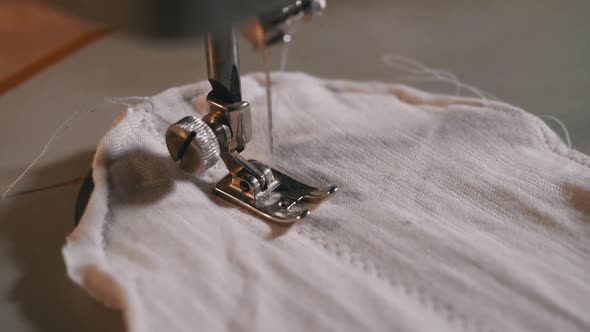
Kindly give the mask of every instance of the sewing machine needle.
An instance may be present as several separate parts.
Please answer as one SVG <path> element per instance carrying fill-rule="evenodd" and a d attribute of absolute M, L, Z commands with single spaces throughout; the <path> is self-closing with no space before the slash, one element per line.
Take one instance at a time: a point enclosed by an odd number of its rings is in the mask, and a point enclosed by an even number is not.
<path fill-rule="evenodd" d="M 267 47 L 263 47 L 262 52 L 264 66 L 266 85 L 266 93 L 267 111 L 268 131 L 269 157 L 269 164 L 272 168 L 273 162 L 273 128 L 272 105 L 272 85 L 270 71 L 270 53 Z"/>

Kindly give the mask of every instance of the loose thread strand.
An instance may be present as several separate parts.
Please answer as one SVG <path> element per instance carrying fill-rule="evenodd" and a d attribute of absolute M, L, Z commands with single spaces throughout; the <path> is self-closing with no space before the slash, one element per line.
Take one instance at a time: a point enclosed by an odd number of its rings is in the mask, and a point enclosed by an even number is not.
<path fill-rule="evenodd" d="M 568 130 L 565 124 L 558 118 L 554 116 L 550 115 L 540 115 L 539 117 L 541 118 L 545 118 L 550 119 L 554 121 L 560 126 L 563 131 L 568 148 L 570 149 L 572 148 L 572 144 L 570 135 Z"/>
<path fill-rule="evenodd" d="M 47 190 L 52 189 L 58 188 L 79 182 L 83 180 L 85 176 L 81 176 L 66 180 L 56 183 L 36 188 L 19 191 L 15 192 L 11 194 L 1 198 L 2 200 L 29 194 Z"/>
<path fill-rule="evenodd" d="M 98 110 L 98 107 L 94 107 L 84 112 L 76 111 L 72 113 L 69 117 L 64 120 L 52 134 L 49 139 L 40 152 L 33 160 L 19 175 L 13 182 L 2 187 L 3 192 L 0 198 L 0 200 L 21 195 L 40 191 L 55 188 L 80 181 L 83 177 L 77 177 L 57 183 L 37 188 L 20 191 L 10 195 L 9 194 L 14 187 L 19 183 L 47 152 L 52 143 L 57 139 L 62 132 L 68 128 L 82 115 L 93 113 Z M 151 104 L 150 98 L 146 97 L 142 97 L 130 96 L 131 97 L 113 98 L 105 98 L 105 101 L 114 104 L 125 105 L 129 107 L 140 102 L 147 102 Z M 126 103 L 130 102 L 134 104 Z"/>
<path fill-rule="evenodd" d="M 387 54 L 382 57 L 382 61 L 385 65 L 406 73 L 413 74 L 415 76 L 409 76 L 409 80 L 422 81 L 439 81 L 448 83 L 452 83 L 455 87 L 455 92 L 458 96 L 463 88 L 464 89 L 472 93 L 484 101 L 485 104 L 488 104 L 490 99 L 494 100 L 498 100 L 500 99 L 488 93 L 485 93 L 478 89 L 459 80 L 457 76 L 450 72 L 445 70 L 441 70 L 433 69 L 419 62 L 412 59 L 396 55 Z"/>
<path fill-rule="evenodd" d="M 265 47 L 262 51 L 264 66 L 266 85 L 266 93 L 268 130 L 268 138 L 269 152 L 270 154 L 269 161 L 271 168 L 273 164 L 273 150 L 274 146 L 273 123 L 272 95 L 271 69 L 270 68 L 270 54 L 269 49 Z"/>
<path fill-rule="evenodd" d="M 279 69 L 279 71 L 284 72 L 286 71 L 288 61 L 289 49 L 289 43 L 284 43 L 282 46 L 281 53 Z"/>
<path fill-rule="evenodd" d="M 58 136 L 67 126 L 70 123 L 77 117 L 80 112 L 76 111 L 61 123 L 59 127 L 55 130 L 41 151 L 37 156 L 13 182 L 9 184 L 7 189 L 3 192 L 1 198 L 6 199 L 8 194 L 12 189 L 12 188 L 18 184 L 21 180 L 37 163 L 45 154 L 50 146 L 53 142 Z M 89 111 L 90 112 L 94 111 L 94 109 Z"/>
<path fill-rule="evenodd" d="M 455 87 L 455 95 L 460 95 L 462 89 L 469 91 L 484 101 L 485 104 L 489 104 L 489 100 L 502 101 L 501 99 L 491 94 L 464 83 L 460 81 L 456 75 L 446 70 L 433 69 L 419 62 L 409 58 L 392 54 L 386 54 L 382 56 L 382 63 L 399 71 L 411 74 L 407 79 L 413 81 L 439 81 L 453 84 Z M 569 132 L 566 126 L 561 120 L 554 116 L 550 115 L 540 115 L 539 118 L 547 118 L 553 120 L 560 126 L 563 131 L 568 148 L 572 149 L 572 144 Z"/>

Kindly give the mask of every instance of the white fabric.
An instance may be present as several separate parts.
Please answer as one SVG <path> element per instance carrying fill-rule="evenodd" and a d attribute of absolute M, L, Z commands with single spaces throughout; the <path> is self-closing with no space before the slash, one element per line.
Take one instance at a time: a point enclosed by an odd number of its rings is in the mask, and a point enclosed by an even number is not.
<path fill-rule="evenodd" d="M 341 189 L 308 219 L 289 228 L 269 224 L 243 212 L 211 193 L 215 182 L 227 173 L 221 163 L 198 178 L 182 173 L 169 158 L 163 139 L 167 125 L 194 111 L 204 113 L 208 82 L 171 89 L 127 110 L 99 144 L 94 162 L 95 189 L 81 223 L 69 237 L 63 252 L 70 277 L 103 302 L 123 310 L 129 331 L 590 331 L 590 158 L 570 149 L 538 118 L 502 103 L 429 94 L 399 85 L 320 80 L 304 74 L 273 74 L 275 117 L 275 167 L 305 182 L 318 185 L 338 184 Z M 263 137 L 265 122 L 264 75 L 254 74 L 243 79 L 244 99 L 252 102 L 256 137 Z M 265 157 L 265 141 L 260 139 L 247 147 L 247 157 Z"/>

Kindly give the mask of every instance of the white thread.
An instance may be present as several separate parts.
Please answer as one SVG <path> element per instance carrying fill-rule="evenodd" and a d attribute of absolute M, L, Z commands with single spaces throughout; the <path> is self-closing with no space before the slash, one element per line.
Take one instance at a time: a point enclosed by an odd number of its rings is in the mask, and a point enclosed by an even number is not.
<path fill-rule="evenodd" d="M 146 103 L 150 105 L 153 111 L 155 108 L 154 104 L 152 102 L 150 97 L 140 96 L 129 96 L 125 97 L 105 98 L 105 101 L 112 104 L 117 105 L 122 105 L 128 107 L 132 107 L 136 106 L 141 103 Z"/>
<path fill-rule="evenodd" d="M 31 189 L 28 189 L 16 192 L 1 198 L 2 200 L 28 194 L 46 190 L 51 189 L 53 189 L 61 187 L 79 182 L 83 180 L 85 176 L 81 176 L 77 177 L 52 184 Z"/>
<path fill-rule="evenodd" d="M 382 55 L 382 63 L 385 65 L 406 73 L 415 74 L 412 76 L 408 76 L 408 80 L 421 81 L 439 81 L 448 83 L 452 83 L 455 87 L 456 95 L 459 95 L 462 88 L 469 91 L 484 101 L 485 104 L 489 104 L 489 100 L 495 100 L 500 101 L 500 99 L 493 95 L 482 91 L 481 90 L 460 81 L 457 76 L 450 72 L 445 70 L 440 70 L 431 68 L 419 62 L 409 58 L 397 55 L 389 54 Z"/>
<path fill-rule="evenodd" d="M 488 99 L 482 92 L 461 82 L 454 74 L 444 70 L 433 69 L 423 64 L 411 59 L 401 56 L 388 54 L 382 57 L 382 62 L 387 65 L 401 71 L 417 75 L 407 77 L 411 80 L 436 81 L 451 83 L 455 85 L 456 94 L 459 95 L 461 88 L 466 88 L 482 99 L 487 103 Z"/>
<path fill-rule="evenodd" d="M 24 190 L 9 196 L 9 193 L 24 177 L 37 163 L 45 154 L 51 145 L 65 129 L 69 128 L 80 115 L 84 115 L 95 112 L 98 108 L 93 108 L 82 113 L 79 111 L 74 112 L 60 124 L 60 125 L 52 134 L 49 139 L 40 152 L 33 160 L 20 174 L 13 182 L 1 188 L 5 189 L 0 197 L 0 201 L 4 199 L 27 193 L 55 187 L 65 183 L 72 183 L 81 177 L 77 177 L 59 183 L 45 186 L 40 188 Z M 122 101 L 129 100 L 125 98 L 138 98 L 138 97 L 128 97 L 117 99 Z M 113 103 L 115 99 L 107 99 L 107 101 Z M 139 97 L 140 99 L 145 97 Z"/>
<path fill-rule="evenodd" d="M 568 129 L 567 128 L 565 124 L 558 118 L 554 116 L 550 115 L 539 115 L 540 118 L 545 118 L 550 119 L 554 121 L 560 126 L 564 133 L 565 138 L 568 148 L 570 149 L 572 148 L 572 144 Z"/>
<path fill-rule="evenodd" d="M 455 84 L 455 94 L 460 95 L 461 89 L 466 89 L 482 99 L 487 104 L 489 104 L 489 100 L 493 100 L 503 102 L 502 100 L 495 96 L 460 81 L 456 75 L 446 70 L 433 69 L 419 62 L 409 58 L 397 55 L 389 54 L 382 55 L 382 63 L 385 65 L 406 73 L 414 74 L 405 78 L 411 81 L 439 81 Z M 547 118 L 553 120 L 562 128 L 568 148 L 572 148 L 571 138 L 566 126 L 561 120 L 554 116 L 550 115 L 540 115 L 539 118 Z"/>
<path fill-rule="evenodd" d="M 284 72 L 286 71 L 287 64 L 288 60 L 289 46 L 290 43 L 285 43 L 282 45 L 281 52 L 280 63 L 279 67 L 279 71 Z"/>
<path fill-rule="evenodd" d="M 50 138 L 41 151 L 37 156 L 13 182 L 9 184 L 7 189 L 2 193 L 1 199 L 6 199 L 7 195 L 10 191 L 36 164 L 44 155 L 48 149 L 51 144 L 68 124 L 79 114 L 79 111 L 76 111 L 71 115 L 64 121 L 60 125 L 53 133 Z M 94 110 L 88 111 L 90 112 L 95 111 Z"/>
<path fill-rule="evenodd" d="M 268 134 L 269 156 L 269 164 L 272 168 L 273 162 L 273 148 L 274 144 L 273 142 L 274 138 L 273 133 L 273 116 L 272 101 L 272 86 L 270 64 L 270 51 L 266 47 L 262 50 L 262 54 L 265 74 L 266 86 L 267 117 Z"/>

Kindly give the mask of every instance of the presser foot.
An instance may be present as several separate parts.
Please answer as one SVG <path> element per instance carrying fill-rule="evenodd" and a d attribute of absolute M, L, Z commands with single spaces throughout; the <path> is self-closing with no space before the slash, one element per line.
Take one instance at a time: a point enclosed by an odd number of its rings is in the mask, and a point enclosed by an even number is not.
<path fill-rule="evenodd" d="M 250 182 L 257 179 L 229 174 L 219 181 L 215 188 L 216 194 L 239 206 L 247 209 L 255 215 L 276 223 L 292 223 L 300 220 L 310 214 L 312 209 L 316 207 L 326 198 L 337 191 L 337 187 L 333 186 L 318 188 L 307 185 L 296 180 L 276 170 L 268 168 L 272 173 L 273 181 L 265 190 L 260 190 L 256 183 Z M 261 166 L 258 162 L 252 160 L 249 162 Z"/>
<path fill-rule="evenodd" d="M 293 223 L 309 215 L 311 210 L 316 207 L 326 198 L 338 190 L 336 186 L 317 188 L 302 183 L 255 160 L 248 160 L 240 154 L 250 140 L 252 135 L 251 126 L 250 105 L 245 101 L 228 104 L 220 103 L 211 96 L 208 96 L 209 113 L 202 119 L 192 116 L 188 116 L 170 125 L 166 133 L 166 142 L 170 155 L 180 168 L 191 173 L 200 174 L 217 163 L 220 158 L 229 171 L 228 175 L 218 182 L 215 188 L 216 193 L 239 206 L 247 208 L 256 215 L 276 223 Z"/>

